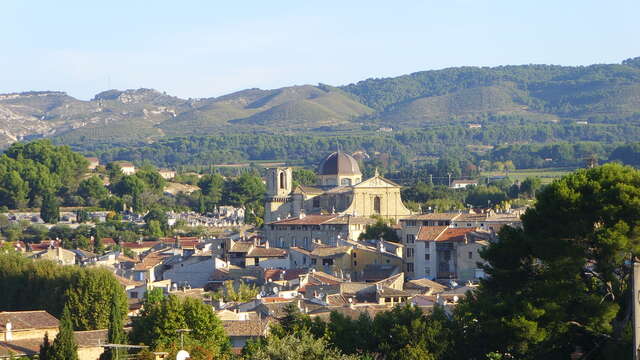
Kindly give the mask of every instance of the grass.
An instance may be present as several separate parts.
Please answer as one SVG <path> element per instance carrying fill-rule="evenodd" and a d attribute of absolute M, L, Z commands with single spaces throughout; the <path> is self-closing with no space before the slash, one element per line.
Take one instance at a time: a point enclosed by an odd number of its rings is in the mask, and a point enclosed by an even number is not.
<path fill-rule="evenodd" d="M 547 184 L 558 178 L 559 178 L 575 170 L 574 168 L 543 168 L 539 169 L 521 169 L 510 171 L 507 173 L 509 178 L 515 180 L 522 181 L 529 177 L 535 177 L 540 178 L 543 184 Z M 504 171 L 487 171 L 481 173 L 481 176 L 486 177 L 490 177 L 503 176 L 507 175 Z"/>

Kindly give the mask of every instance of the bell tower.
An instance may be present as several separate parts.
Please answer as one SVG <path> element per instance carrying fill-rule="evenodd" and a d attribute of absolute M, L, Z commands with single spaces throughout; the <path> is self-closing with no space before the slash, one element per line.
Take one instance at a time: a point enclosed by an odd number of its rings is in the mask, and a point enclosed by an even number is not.
<path fill-rule="evenodd" d="M 285 218 L 291 213 L 291 206 L 290 195 L 292 191 L 292 168 L 288 167 L 280 167 L 276 168 L 268 168 L 266 177 L 267 183 L 267 192 L 265 202 L 265 223 L 276 221 L 278 217 Z"/>

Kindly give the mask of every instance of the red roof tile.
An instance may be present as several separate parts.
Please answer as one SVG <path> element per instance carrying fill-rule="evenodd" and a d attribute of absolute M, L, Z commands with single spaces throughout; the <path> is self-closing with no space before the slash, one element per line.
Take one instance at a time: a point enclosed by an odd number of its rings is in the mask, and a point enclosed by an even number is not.
<path fill-rule="evenodd" d="M 422 241 L 432 241 L 436 240 L 441 233 L 447 229 L 447 226 L 421 226 L 415 240 Z"/>
<path fill-rule="evenodd" d="M 475 228 L 448 228 L 434 240 L 440 242 L 445 241 L 464 241 L 466 235 L 470 233 L 475 231 Z"/>

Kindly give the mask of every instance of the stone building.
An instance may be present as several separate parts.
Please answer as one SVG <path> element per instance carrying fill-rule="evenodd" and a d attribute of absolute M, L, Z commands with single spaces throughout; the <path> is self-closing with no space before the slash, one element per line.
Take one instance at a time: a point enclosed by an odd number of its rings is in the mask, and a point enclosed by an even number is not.
<path fill-rule="evenodd" d="M 411 211 L 403 205 L 400 193 L 401 186 L 381 176 L 377 173 L 372 177 L 363 181 L 361 172 L 357 161 L 348 154 L 339 151 L 331 154 L 320 164 L 318 175 L 318 184 L 314 186 L 298 186 L 293 189 L 292 180 L 292 169 L 288 167 L 270 168 L 267 174 L 267 196 L 265 206 L 265 223 L 270 223 L 284 219 L 298 217 L 305 214 L 336 214 L 368 217 L 376 215 L 397 220 L 410 215 Z"/>

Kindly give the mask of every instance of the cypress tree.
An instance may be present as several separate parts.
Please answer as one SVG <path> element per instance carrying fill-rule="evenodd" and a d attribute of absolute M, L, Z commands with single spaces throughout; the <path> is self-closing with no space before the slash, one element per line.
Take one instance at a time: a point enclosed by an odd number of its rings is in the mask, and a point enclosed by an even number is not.
<path fill-rule="evenodd" d="M 127 339 L 123 329 L 124 326 L 121 307 L 115 292 L 112 297 L 112 300 L 110 312 L 110 319 L 108 331 L 108 340 L 110 344 L 125 344 Z M 101 358 L 109 360 L 114 359 L 118 359 L 124 351 L 122 349 L 114 348 L 109 348 Z"/>
<path fill-rule="evenodd" d="M 49 360 L 78 360 L 77 353 L 77 345 L 75 341 L 71 317 L 69 309 L 65 305 L 59 325 L 59 332 L 54 341 L 50 353 Z"/>
<path fill-rule="evenodd" d="M 48 332 L 45 332 L 45 334 L 43 342 L 40 347 L 39 355 L 38 359 L 41 360 L 49 360 L 50 358 L 51 351 L 52 347 L 51 343 L 49 341 Z"/>

